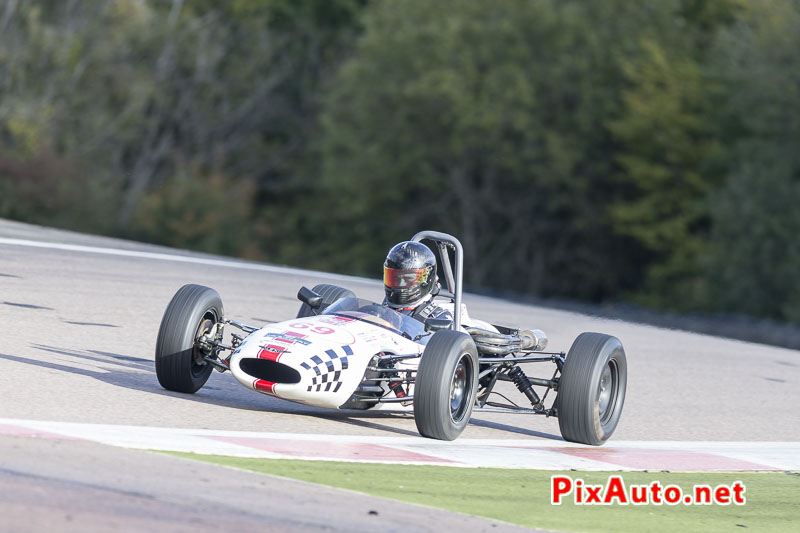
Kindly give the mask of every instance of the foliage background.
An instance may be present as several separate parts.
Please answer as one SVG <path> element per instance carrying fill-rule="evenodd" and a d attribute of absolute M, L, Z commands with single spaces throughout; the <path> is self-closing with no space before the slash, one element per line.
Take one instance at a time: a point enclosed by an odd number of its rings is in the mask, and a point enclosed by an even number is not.
<path fill-rule="evenodd" d="M 595 302 L 631 302 L 663 310 L 731 312 L 800 323 L 800 149 L 800 3 L 796 0 L 666 0 L 655 2 L 568 0 L 450 0 L 428 1 L 306 0 L 8 0 L 0 6 L 0 216 L 32 222 L 262 260 L 377 277 L 387 248 L 424 227 L 456 234 L 465 244 L 467 281 L 473 287 Z"/>

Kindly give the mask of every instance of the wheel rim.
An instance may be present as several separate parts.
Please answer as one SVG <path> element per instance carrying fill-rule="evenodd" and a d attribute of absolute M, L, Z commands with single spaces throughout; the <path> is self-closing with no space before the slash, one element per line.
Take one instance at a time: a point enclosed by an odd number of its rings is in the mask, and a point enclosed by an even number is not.
<path fill-rule="evenodd" d="M 196 339 L 210 331 L 214 324 L 214 320 L 206 315 L 200 323 L 195 334 L 192 353 L 192 365 L 191 372 L 194 377 L 198 377 L 202 375 L 207 365 L 203 358 L 206 354 L 197 347 Z"/>
<path fill-rule="evenodd" d="M 453 421 L 458 422 L 462 420 L 469 406 L 469 398 L 470 394 L 469 385 L 472 380 L 472 365 L 469 354 L 462 354 L 456 366 L 451 380 L 450 391 L 450 414 Z"/>
<path fill-rule="evenodd" d="M 609 420 L 614 411 L 616 400 L 616 393 L 618 386 L 618 368 L 615 361 L 612 359 L 605 365 L 601 374 L 597 395 L 597 403 L 600 421 L 603 423 Z"/>

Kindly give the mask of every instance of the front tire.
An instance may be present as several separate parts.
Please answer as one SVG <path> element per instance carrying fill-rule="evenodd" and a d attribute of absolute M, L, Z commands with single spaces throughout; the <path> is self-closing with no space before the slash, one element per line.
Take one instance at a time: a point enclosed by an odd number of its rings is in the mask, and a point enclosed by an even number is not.
<path fill-rule="evenodd" d="M 202 359 L 203 355 L 195 345 L 196 338 L 208 331 L 223 318 L 223 308 L 220 296 L 215 290 L 199 285 L 188 284 L 180 288 L 169 303 L 162 318 L 156 345 L 155 362 L 157 377 L 161 386 L 168 390 L 186 393 L 194 393 L 206 383 L 213 368 Z"/>
<path fill-rule="evenodd" d="M 567 355 L 559 383 L 559 391 L 556 399 L 557 413 L 561 433 L 564 439 L 568 441 L 592 445 L 601 445 L 612 435 L 618 423 L 624 403 L 627 381 L 627 365 L 625 353 L 621 343 L 616 337 L 598 333 L 582 333 L 575 340 Z"/>
<path fill-rule="evenodd" d="M 441 440 L 454 440 L 462 433 L 469 421 L 475 401 L 478 382 L 478 359 L 476 347 L 471 337 L 465 333 L 449 330 L 435 332 L 426 346 L 417 371 L 414 390 L 414 408 L 415 422 L 420 434 L 425 437 Z"/>

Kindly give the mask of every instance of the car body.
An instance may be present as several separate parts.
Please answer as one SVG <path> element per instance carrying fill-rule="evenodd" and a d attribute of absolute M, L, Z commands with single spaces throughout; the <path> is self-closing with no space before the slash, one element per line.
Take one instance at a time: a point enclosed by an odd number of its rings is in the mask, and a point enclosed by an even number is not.
<path fill-rule="evenodd" d="M 430 334 L 425 332 L 423 324 L 382 305 L 362 299 L 350 297 L 341 299 L 317 316 L 298 318 L 265 326 L 247 336 L 232 354 L 229 363 L 231 373 L 243 386 L 284 399 L 318 407 L 339 408 L 355 399 L 368 368 L 377 354 L 407 354 L 415 356 L 398 362 L 395 368 L 415 371 Z M 384 393 L 395 397 L 394 393 L 385 384 Z"/>
<path fill-rule="evenodd" d="M 255 391 L 298 403 L 333 409 L 412 409 L 421 435 L 450 441 L 461 434 L 475 409 L 559 417 L 562 434 L 569 441 L 600 445 L 612 435 L 621 414 L 627 380 L 627 365 L 623 347 L 617 338 L 597 333 L 583 333 L 568 352 L 546 352 L 547 336 L 539 330 L 518 330 L 471 318 L 462 302 L 463 250 L 455 236 L 424 230 L 411 239 L 432 241 L 440 256 L 439 267 L 446 285 L 439 291 L 437 304 L 452 312 L 453 320 L 431 319 L 422 322 L 379 303 L 359 298 L 346 288 L 320 284 L 312 290 L 302 287 L 297 297 L 303 302 L 297 317 L 258 328 L 224 318 L 221 299 L 214 289 L 197 285 L 182 286 L 168 306 L 163 317 L 156 348 L 156 369 L 161 386 L 179 392 L 194 392 L 204 385 L 212 369 L 231 373 L 240 384 Z M 510 401 L 492 401 L 498 381 L 510 381 L 531 405 L 524 408 Z M 521 365 L 554 363 L 550 378 L 528 377 Z M 232 333 L 230 344 L 223 343 L 225 326 L 233 326 L 244 333 Z M 549 406 L 544 402 L 552 390 L 557 395 Z M 534 387 L 546 390 L 541 398 Z"/>

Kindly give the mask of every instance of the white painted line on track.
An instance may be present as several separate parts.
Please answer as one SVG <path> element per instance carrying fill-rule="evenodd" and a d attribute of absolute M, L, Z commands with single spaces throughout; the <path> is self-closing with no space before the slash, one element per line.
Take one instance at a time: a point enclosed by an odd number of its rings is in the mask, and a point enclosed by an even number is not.
<path fill-rule="evenodd" d="M 0 237 L 0 244 L 59 250 L 106 255 L 196 264 L 228 268 L 284 274 L 307 276 L 315 276 L 344 281 L 369 282 L 377 283 L 376 280 L 354 276 L 327 273 L 290 267 L 270 265 L 259 263 L 234 260 L 219 259 L 155 252 L 122 249 L 39 241 Z"/>
<path fill-rule="evenodd" d="M 601 447 L 584 446 L 562 441 L 483 439 L 461 439 L 451 442 L 437 441 L 420 437 L 391 437 L 301 434 L 149 427 L 26 420 L 0 418 L 0 435 L 62 439 L 82 439 L 120 447 L 242 457 L 344 461 L 379 463 L 555 470 L 636 471 L 644 470 L 697 471 L 771 471 L 800 470 L 800 442 L 739 442 L 613 441 Z"/>

